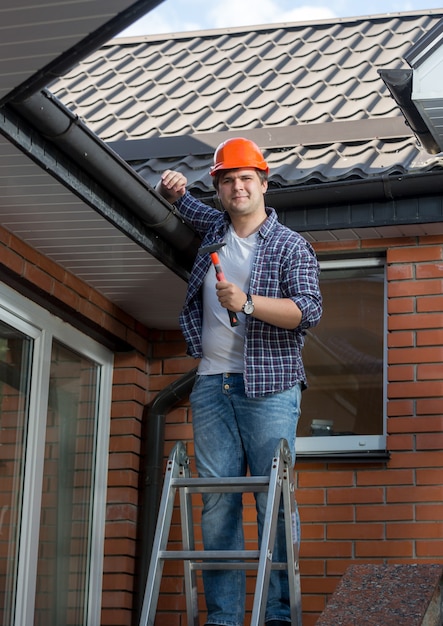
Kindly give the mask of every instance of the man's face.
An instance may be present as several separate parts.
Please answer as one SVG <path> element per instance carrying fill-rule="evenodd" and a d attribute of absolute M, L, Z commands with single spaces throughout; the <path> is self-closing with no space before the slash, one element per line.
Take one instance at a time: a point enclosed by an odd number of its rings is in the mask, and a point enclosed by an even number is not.
<path fill-rule="evenodd" d="M 244 168 L 240 169 L 227 170 L 220 175 L 217 192 L 223 208 L 232 216 L 245 216 L 255 212 L 264 212 L 264 194 L 267 189 L 267 181 L 261 181 L 258 172 L 252 168 Z"/>

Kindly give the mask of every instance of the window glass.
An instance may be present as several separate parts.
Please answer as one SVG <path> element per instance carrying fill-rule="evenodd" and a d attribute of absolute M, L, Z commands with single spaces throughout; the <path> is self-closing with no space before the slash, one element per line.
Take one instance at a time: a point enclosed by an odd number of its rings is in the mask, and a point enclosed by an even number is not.
<path fill-rule="evenodd" d="M 359 266 L 355 262 L 340 268 L 322 267 L 321 286 L 324 303 L 323 317 L 319 325 L 307 333 L 304 351 L 304 361 L 307 372 L 309 387 L 303 394 L 301 415 L 298 431 L 298 451 L 370 450 L 377 449 L 384 445 L 384 308 L 384 269 L 376 259 Z"/>
<path fill-rule="evenodd" d="M 30 367 L 33 340 L 0 320 L 0 491 L 0 624 L 11 624 L 13 619 L 13 609 L 16 592 L 19 534 L 22 506 L 24 471 L 24 457 L 29 409 Z"/>
<path fill-rule="evenodd" d="M 44 461 L 35 614 L 34 626 L 46 626 L 50 624 L 78 625 L 83 624 L 87 600 L 87 576 L 90 553 L 90 530 L 92 511 L 94 482 L 93 478 L 96 438 L 98 383 L 98 368 L 96 364 L 54 340 L 52 347 Z"/>

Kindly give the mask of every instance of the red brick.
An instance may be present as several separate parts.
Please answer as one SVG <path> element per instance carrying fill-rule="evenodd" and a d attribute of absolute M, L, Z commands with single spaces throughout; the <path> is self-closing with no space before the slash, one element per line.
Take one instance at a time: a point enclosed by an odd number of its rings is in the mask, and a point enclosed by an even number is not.
<path fill-rule="evenodd" d="M 441 452 L 421 452 L 411 451 L 409 452 L 392 452 L 389 464 L 389 468 L 405 468 L 410 467 L 414 468 L 421 467 L 440 467 L 442 464 L 442 457 Z"/>
<path fill-rule="evenodd" d="M 328 491 L 328 503 L 332 504 L 359 503 L 379 503 L 383 501 L 384 497 L 384 489 L 377 487 L 356 487 L 352 489 L 342 489 L 330 488 Z"/>
<path fill-rule="evenodd" d="M 389 265 L 387 268 L 387 278 L 388 282 L 399 280 L 409 280 L 413 278 L 413 267 L 411 263 L 407 264 Z"/>
<path fill-rule="evenodd" d="M 356 521 L 373 521 L 377 522 L 382 520 L 386 521 L 390 520 L 393 521 L 395 520 L 406 521 L 414 519 L 414 504 L 384 504 L 376 505 L 372 504 L 370 505 L 358 505 L 356 508 Z"/>
<path fill-rule="evenodd" d="M 387 409 L 387 413 L 388 417 L 407 416 L 413 415 L 414 409 L 414 403 L 410 400 L 400 400 L 390 399 L 388 403 Z M 389 426 L 390 421 L 389 419 L 388 424 Z"/>
<path fill-rule="evenodd" d="M 326 488 L 333 486 L 352 486 L 354 482 L 354 472 L 351 470 L 340 472 L 330 470 L 327 472 L 309 472 L 301 474 L 299 478 L 299 488 L 310 487 L 315 487 L 322 486 Z"/>
<path fill-rule="evenodd" d="M 432 246 L 421 245 L 423 246 L 418 246 L 402 248 L 390 249 L 387 255 L 388 263 L 422 263 L 428 261 L 438 261 L 442 259 L 442 249 L 440 245 Z"/>
<path fill-rule="evenodd" d="M 331 542 L 327 541 L 302 541 L 300 548 L 300 555 L 304 557 L 311 557 L 315 556 L 319 558 L 350 558 L 352 554 L 353 544 L 351 541 L 335 541 Z"/>
<path fill-rule="evenodd" d="M 434 563 L 436 559 L 441 559 L 443 556 L 443 541 L 439 540 L 434 541 L 417 540 L 415 549 L 417 558 L 426 557 L 432 559 Z"/>
<path fill-rule="evenodd" d="M 420 502 L 439 501 L 443 500 L 443 485 L 427 485 L 425 486 L 420 486 L 416 487 L 408 486 L 403 486 L 387 487 L 386 492 L 386 502 L 405 503 L 409 502 L 414 503 Z"/>
<path fill-rule="evenodd" d="M 332 541 L 345 539 L 352 540 L 366 539 L 370 540 L 383 540 L 385 537 L 384 524 L 380 523 L 369 523 L 335 524 L 329 523 L 327 526 L 327 539 Z"/>
<path fill-rule="evenodd" d="M 416 338 L 417 346 L 426 346 L 430 345 L 434 346 L 443 345 L 443 329 L 437 329 L 425 330 L 418 330 L 416 334 Z"/>
<path fill-rule="evenodd" d="M 443 467 L 439 469 L 417 469 L 416 474 L 416 479 L 417 485 L 439 485 L 443 484 Z"/>
<path fill-rule="evenodd" d="M 411 450 L 413 446 L 414 440 L 413 435 L 399 434 L 401 435 L 389 435 L 387 441 L 387 448 L 389 451 L 400 450 Z"/>
<path fill-rule="evenodd" d="M 382 558 L 412 558 L 414 555 L 414 543 L 410 540 L 393 540 L 389 542 L 385 541 L 361 541 L 355 543 L 355 555 L 359 558 L 364 558 L 366 557 L 373 558 L 378 556 Z"/>
<path fill-rule="evenodd" d="M 346 522 L 353 521 L 354 517 L 354 509 L 352 505 L 340 505 L 336 506 L 329 504 L 325 506 L 316 506 L 314 507 L 304 506 L 300 508 L 300 517 L 302 521 L 307 523 L 325 521 L 325 522 L 336 521 Z"/>
<path fill-rule="evenodd" d="M 443 433 L 430 433 L 426 434 L 417 434 L 416 440 L 417 450 L 434 450 L 439 449 L 443 451 Z"/>
<path fill-rule="evenodd" d="M 433 398 L 429 399 L 425 398 L 426 399 L 417 399 L 416 405 L 417 415 L 426 415 L 443 414 L 443 398 Z"/>
<path fill-rule="evenodd" d="M 421 280 L 401 281 L 388 284 L 388 298 L 427 295 L 438 295 L 442 293 L 443 280 L 428 279 L 426 280 Z"/>
<path fill-rule="evenodd" d="M 443 363 L 433 363 L 431 364 L 423 364 L 418 366 L 417 371 L 417 380 L 443 380 Z"/>
<path fill-rule="evenodd" d="M 417 312 L 438 312 L 443 313 L 443 296 L 439 296 L 433 296 L 425 297 L 418 299 L 417 304 Z"/>
<path fill-rule="evenodd" d="M 413 479 L 414 475 L 412 471 L 408 469 L 400 470 L 392 470 L 386 471 L 386 469 L 381 469 L 377 470 L 360 471 L 357 476 L 357 485 L 359 486 L 376 485 L 413 484 Z"/>
<path fill-rule="evenodd" d="M 426 398 L 443 396 L 443 381 L 431 382 L 400 383 L 388 383 L 388 398 L 406 398 L 410 397 L 415 398 Z"/>
<path fill-rule="evenodd" d="M 403 347 L 412 348 L 415 344 L 415 340 L 416 334 L 412 331 L 394 331 L 388 333 L 388 347 L 391 348 L 399 347 L 397 348 Z"/>
<path fill-rule="evenodd" d="M 416 519 L 422 521 L 428 521 L 443 520 L 443 503 L 417 503 L 416 507 Z"/>
<path fill-rule="evenodd" d="M 439 432 L 443 431 L 443 416 L 435 417 L 396 417 L 398 418 L 388 420 L 388 428 L 389 432 L 404 432 L 413 433 L 422 432 L 426 433 L 430 432 Z"/>
<path fill-rule="evenodd" d="M 416 279 L 423 279 L 436 278 L 443 277 L 443 264 L 439 263 L 440 264 L 421 264 L 416 267 Z"/>
<path fill-rule="evenodd" d="M 388 368 L 388 381 L 413 381 L 415 377 L 415 367 L 411 365 L 393 365 Z"/>
<path fill-rule="evenodd" d="M 299 506 L 317 505 L 318 506 L 324 505 L 326 502 L 326 491 L 323 489 L 296 489 L 296 499 Z"/>
<path fill-rule="evenodd" d="M 416 309 L 416 302 L 415 298 L 408 297 L 406 298 L 390 298 L 388 301 L 388 315 L 414 313 Z"/>
<path fill-rule="evenodd" d="M 397 364 L 409 364 L 432 363 L 437 363 L 443 361 L 443 346 L 431 347 L 408 348 L 407 350 L 399 348 L 394 348 L 389 351 L 388 361 L 390 365 Z"/>
<path fill-rule="evenodd" d="M 388 317 L 388 329 L 391 331 L 399 330 L 440 328 L 442 321 L 442 317 L 441 313 L 424 313 L 418 314 L 411 315 L 396 315 Z"/>

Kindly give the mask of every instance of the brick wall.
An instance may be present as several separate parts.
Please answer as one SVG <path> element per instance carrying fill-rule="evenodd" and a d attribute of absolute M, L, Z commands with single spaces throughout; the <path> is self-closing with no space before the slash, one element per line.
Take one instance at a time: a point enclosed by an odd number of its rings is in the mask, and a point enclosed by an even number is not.
<path fill-rule="evenodd" d="M 297 495 L 302 525 L 301 569 L 304 618 L 303 626 L 313 626 L 346 569 L 352 563 L 443 563 L 443 237 L 410 238 L 316 245 L 317 254 L 362 251 L 387 252 L 388 305 L 388 407 L 388 447 L 390 458 L 389 462 L 329 463 L 300 460 L 297 465 Z M 186 626 L 182 581 L 177 568 L 169 566 L 159 602 L 158 626 Z M 176 334 L 163 333 L 154 349 L 156 378 L 168 381 L 192 366 L 184 354 L 184 346 Z M 188 441 L 188 452 L 192 454 L 191 416 L 186 402 L 167 415 L 165 455 L 177 439 Z M 254 536 L 254 513 L 252 504 L 245 511 L 248 539 Z M 248 582 L 248 591 L 252 593 L 253 579 Z M 151 389 L 155 391 L 155 380 L 151 377 Z"/>
<path fill-rule="evenodd" d="M 304 616 L 304 626 L 313 626 L 348 565 L 358 563 L 443 562 L 443 315 L 442 310 L 443 276 L 442 237 L 411 238 L 317 245 L 317 253 L 387 250 L 388 276 L 388 445 L 391 457 L 388 463 L 330 463 L 299 461 L 297 465 L 297 495 L 302 523 L 301 567 Z M 91 319 L 99 322 L 102 327 L 135 347 L 127 353 L 116 354 L 112 409 L 103 591 L 102 626 L 131 626 L 134 583 L 141 421 L 144 406 L 160 391 L 195 365 L 185 354 L 185 347 L 180 332 L 148 331 L 81 281 L 47 259 L 0 227 L 0 264 Z M 158 626 L 186 626 L 182 574 L 172 565 L 167 565 L 159 604 Z M 188 402 L 182 402 L 167 415 L 164 450 L 166 458 L 175 442 L 180 439 L 188 443 L 188 454 L 193 455 L 191 417 Z M 253 541 L 255 534 L 253 506 L 250 502 L 245 510 L 247 538 Z M 175 515 L 174 540 L 178 535 L 178 519 Z M 250 594 L 253 587 L 253 579 L 247 582 Z M 200 511 L 196 506 L 196 521 Z"/>

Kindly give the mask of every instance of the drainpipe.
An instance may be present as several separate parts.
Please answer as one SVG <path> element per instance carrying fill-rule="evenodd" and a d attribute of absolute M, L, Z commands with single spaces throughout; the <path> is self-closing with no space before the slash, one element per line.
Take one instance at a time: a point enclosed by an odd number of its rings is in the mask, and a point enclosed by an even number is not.
<path fill-rule="evenodd" d="M 146 406 L 143 413 L 142 434 L 142 449 L 140 499 L 140 508 L 137 527 L 137 543 L 139 556 L 137 566 L 134 615 L 136 619 L 135 624 L 139 623 L 155 531 L 162 488 L 164 465 L 164 433 L 165 417 L 169 410 L 179 402 L 188 397 L 194 383 L 196 372 L 195 368 L 163 389 L 150 404 Z"/>

